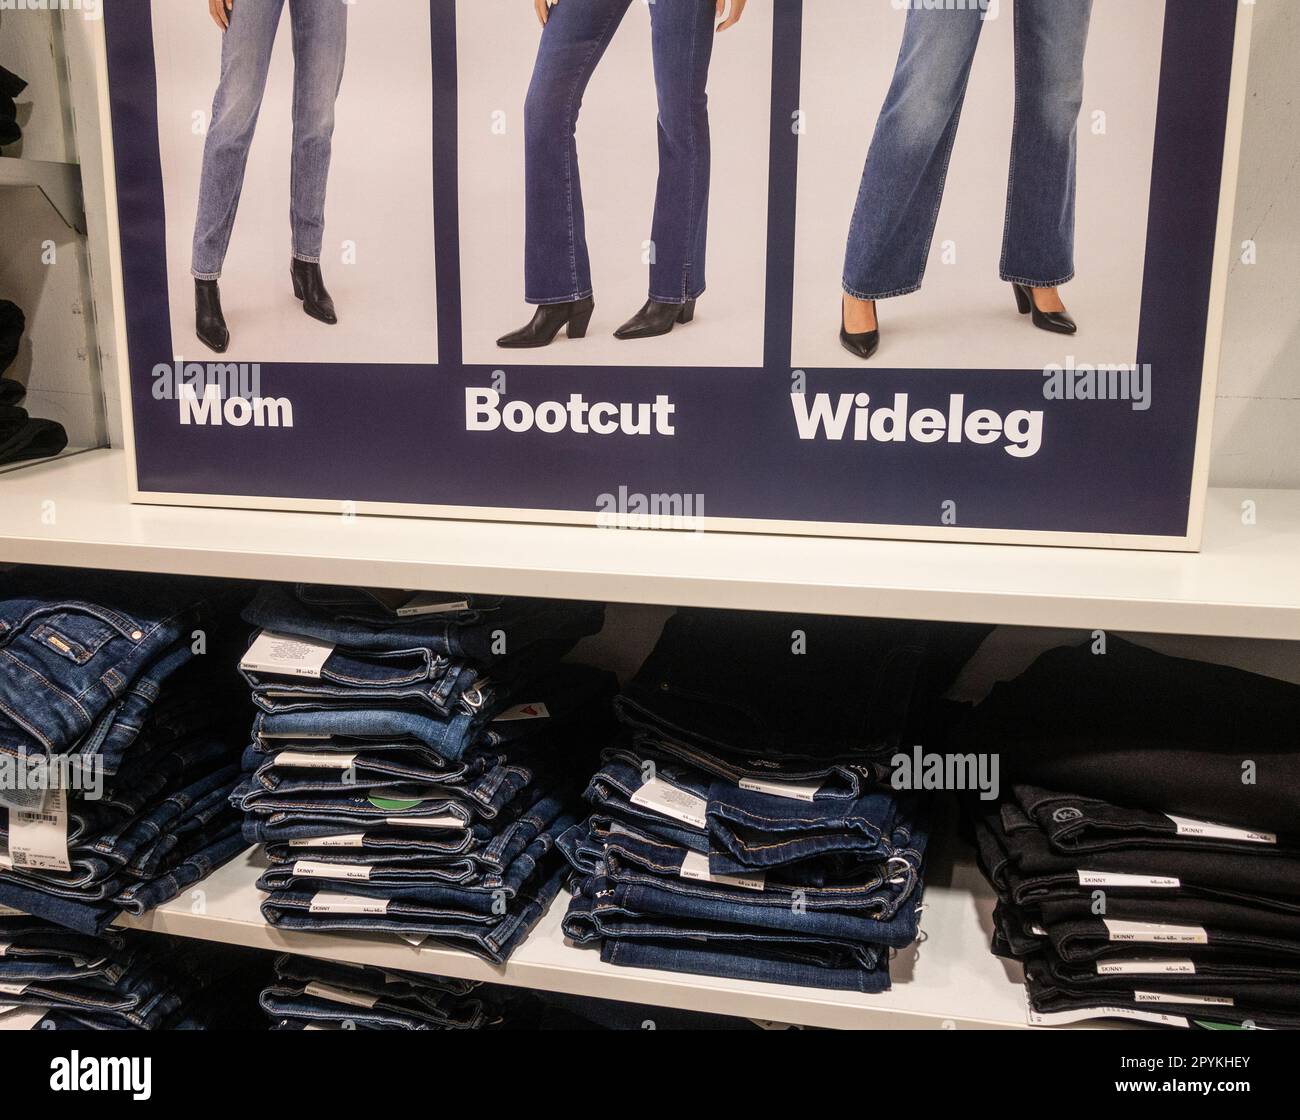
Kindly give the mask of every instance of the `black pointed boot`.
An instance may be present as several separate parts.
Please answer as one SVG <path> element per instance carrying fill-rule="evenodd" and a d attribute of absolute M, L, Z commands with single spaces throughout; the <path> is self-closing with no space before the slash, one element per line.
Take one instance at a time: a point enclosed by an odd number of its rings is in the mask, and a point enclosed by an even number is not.
<path fill-rule="evenodd" d="M 218 281 L 213 280 L 195 279 L 195 291 L 196 335 L 202 343 L 218 354 L 226 351 L 229 343 L 229 333 L 222 310 Z"/>
<path fill-rule="evenodd" d="M 619 340 L 628 340 L 655 337 L 670 333 L 676 324 L 687 324 L 693 321 L 696 304 L 696 300 L 689 300 L 682 304 L 663 303 L 649 299 L 635 316 L 613 333 Z"/>
<path fill-rule="evenodd" d="M 338 322 L 335 306 L 333 301 L 325 287 L 319 263 L 292 258 L 291 263 L 291 274 L 295 296 L 303 302 L 303 309 L 307 315 L 321 322 L 332 325 Z"/>
<path fill-rule="evenodd" d="M 563 327 L 567 327 L 567 335 L 571 340 L 584 338 L 594 310 L 594 298 L 588 297 L 581 300 L 563 303 L 539 305 L 531 321 L 523 327 L 507 334 L 497 340 L 497 345 L 502 348 L 537 348 L 549 345 Z"/>

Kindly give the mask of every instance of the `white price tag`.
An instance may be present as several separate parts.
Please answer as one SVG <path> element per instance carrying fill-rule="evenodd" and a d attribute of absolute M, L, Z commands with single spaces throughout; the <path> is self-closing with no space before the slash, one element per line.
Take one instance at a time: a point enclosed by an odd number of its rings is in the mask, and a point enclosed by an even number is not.
<path fill-rule="evenodd" d="M 275 767 L 336 770 L 343 771 L 350 769 L 356 761 L 357 754 L 316 753 L 291 750 L 287 750 L 274 755 L 273 762 Z"/>
<path fill-rule="evenodd" d="M 324 664 L 335 648 L 333 644 L 312 639 L 277 634 L 263 629 L 258 635 L 240 662 L 240 668 L 252 672 L 319 679 Z"/>
<path fill-rule="evenodd" d="M 1275 833 L 1243 829 L 1209 822 L 1204 822 L 1172 815 L 1164 814 L 1176 825 L 1176 834 L 1182 836 L 1234 840 L 1253 843 L 1275 845 L 1279 842 Z"/>
<path fill-rule="evenodd" d="M 9 853 L 15 868 L 22 869 L 70 871 L 67 841 L 68 822 L 67 813 L 67 791 L 61 787 L 48 791 L 42 809 L 27 811 L 9 810 Z"/>
<path fill-rule="evenodd" d="M 820 781 L 792 782 L 779 781 L 747 776 L 739 781 L 739 788 L 778 797 L 808 802 L 812 802 L 824 783 Z"/>
<path fill-rule="evenodd" d="M 1204 928 L 1193 926 L 1127 921 L 1102 918 L 1108 932 L 1108 939 L 1113 942 L 1136 942 L 1158 944 L 1208 944 L 1208 936 Z"/>
<path fill-rule="evenodd" d="M 31 982 L 18 983 L 16 982 L 0 982 L 0 994 L 11 995 L 21 995 L 25 993 Z"/>
<path fill-rule="evenodd" d="M 1150 876 L 1146 875 L 1078 870 L 1079 885 L 1098 887 L 1174 889 L 1179 888 L 1181 884 L 1178 878 L 1166 876 Z"/>
<path fill-rule="evenodd" d="M 299 860 L 294 863 L 292 872 L 295 877 L 306 878 L 319 878 L 339 880 L 368 881 L 372 870 L 371 866 L 340 864 L 335 864 L 319 861 Z"/>
<path fill-rule="evenodd" d="M 642 784 L 630 797 L 631 803 L 677 820 L 699 829 L 705 829 L 707 821 L 706 815 L 707 803 L 704 799 L 670 784 L 662 779 L 655 778 Z"/>
<path fill-rule="evenodd" d="M 765 874 L 747 875 L 715 874 L 710 871 L 708 856 L 689 850 L 683 859 L 679 873 L 682 878 L 702 881 L 752 890 L 763 891 L 765 887 Z"/>
<path fill-rule="evenodd" d="M 314 981 L 308 983 L 304 989 L 304 994 L 332 1002 L 369 1009 L 373 1009 L 379 1000 L 377 995 L 340 988 Z"/>
<path fill-rule="evenodd" d="M 314 896 L 310 904 L 309 912 L 318 914 L 363 915 L 379 916 L 387 913 L 389 900 L 322 892 Z"/>

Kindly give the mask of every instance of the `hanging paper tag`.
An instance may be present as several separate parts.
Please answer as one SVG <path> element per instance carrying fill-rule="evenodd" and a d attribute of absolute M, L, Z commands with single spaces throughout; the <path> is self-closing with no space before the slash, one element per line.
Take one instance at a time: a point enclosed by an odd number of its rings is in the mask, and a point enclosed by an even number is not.
<path fill-rule="evenodd" d="M 680 821 L 698 829 L 704 829 L 707 822 L 706 818 L 707 802 L 702 798 L 680 789 L 661 779 L 655 778 L 641 785 L 630 797 L 631 803 Z"/>
<path fill-rule="evenodd" d="M 314 896 L 310 904 L 309 912 L 320 914 L 361 915 L 379 916 L 387 913 L 389 900 L 322 892 Z"/>
<path fill-rule="evenodd" d="M 679 873 L 682 878 L 702 881 L 752 890 L 763 891 L 765 887 L 765 877 L 762 873 L 751 875 L 716 874 L 710 871 L 708 856 L 689 850 L 683 859 Z"/>
<path fill-rule="evenodd" d="M 796 782 L 779 781 L 755 777 L 747 777 L 740 780 L 739 788 L 778 797 L 808 802 L 812 802 L 824 783 L 820 781 Z"/>
<path fill-rule="evenodd" d="M 294 863 L 292 874 L 300 878 L 318 878 L 340 880 L 368 881 L 372 870 L 371 866 L 340 864 L 335 864 L 319 861 L 299 860 Z"/>

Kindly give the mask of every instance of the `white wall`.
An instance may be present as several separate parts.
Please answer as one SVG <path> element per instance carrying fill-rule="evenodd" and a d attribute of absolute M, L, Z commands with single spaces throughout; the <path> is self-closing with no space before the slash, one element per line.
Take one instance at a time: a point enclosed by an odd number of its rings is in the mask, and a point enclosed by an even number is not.
<path fill-rule="evenodd" d="M 1300 5 L 1293 0 L 1257 0 L 1234 233 L 1237 250 L 1229 281 L 1224 340 L 1212 447 L 1211 484 L 1220 487 L 1300 488 L 1300 287 L 1295 268 L 1300 251 L 1300 79 L 1294 60 L 1300 55 Z M 1257 243 L 1258 263 L 1242 264 L 1240 244 L 1249 238 Z"/>

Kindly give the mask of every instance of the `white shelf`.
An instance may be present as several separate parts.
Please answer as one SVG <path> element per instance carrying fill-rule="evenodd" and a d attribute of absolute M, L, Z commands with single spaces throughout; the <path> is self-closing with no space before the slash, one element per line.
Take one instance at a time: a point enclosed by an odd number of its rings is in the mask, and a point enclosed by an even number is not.
<path fill-rule="evenodd" d="M 265 924 L 259 908 L 263 895 L 254 885 L 262 869 L 254 848 L 199 883 L 200 897 L 189 892 L 142 917 L 122 919 L 121 926 L 332 960 L 630 1002 L 812 1026 L 847 1029 L 1027 1029 L 1025 996 L 1018 967 L 998 960 L 989 950 L 993 896 L 982 875 L 969 863 L 930 868 L 921 927 L 924 940 L 897 955 L 890 968 L 895 984 L 890 992 L 872 995 L 759 983 L 601 964 L 598 950 L 567 945 L 559 927 L 568 899 L 563 893 L 505 966 L 494 966 L 466 952 L 440 948 L 414 948 L 391 936 L 288 932 Z"/>
<path fill-rule="evenodd" d="M 287 581 L 295 580 L 691 606 L 1300 640 L 1300 491 L 1211 491 L 1203 552 L 1197 554 L 621 530 L 579 527 L 194 508 L 128 504 L 124 452 L 100 450 L 6 475 L 0 487 L 0 561 Z M 1257 524 L 1242 524 L 1241 502 L 1257 503 Z"/>

